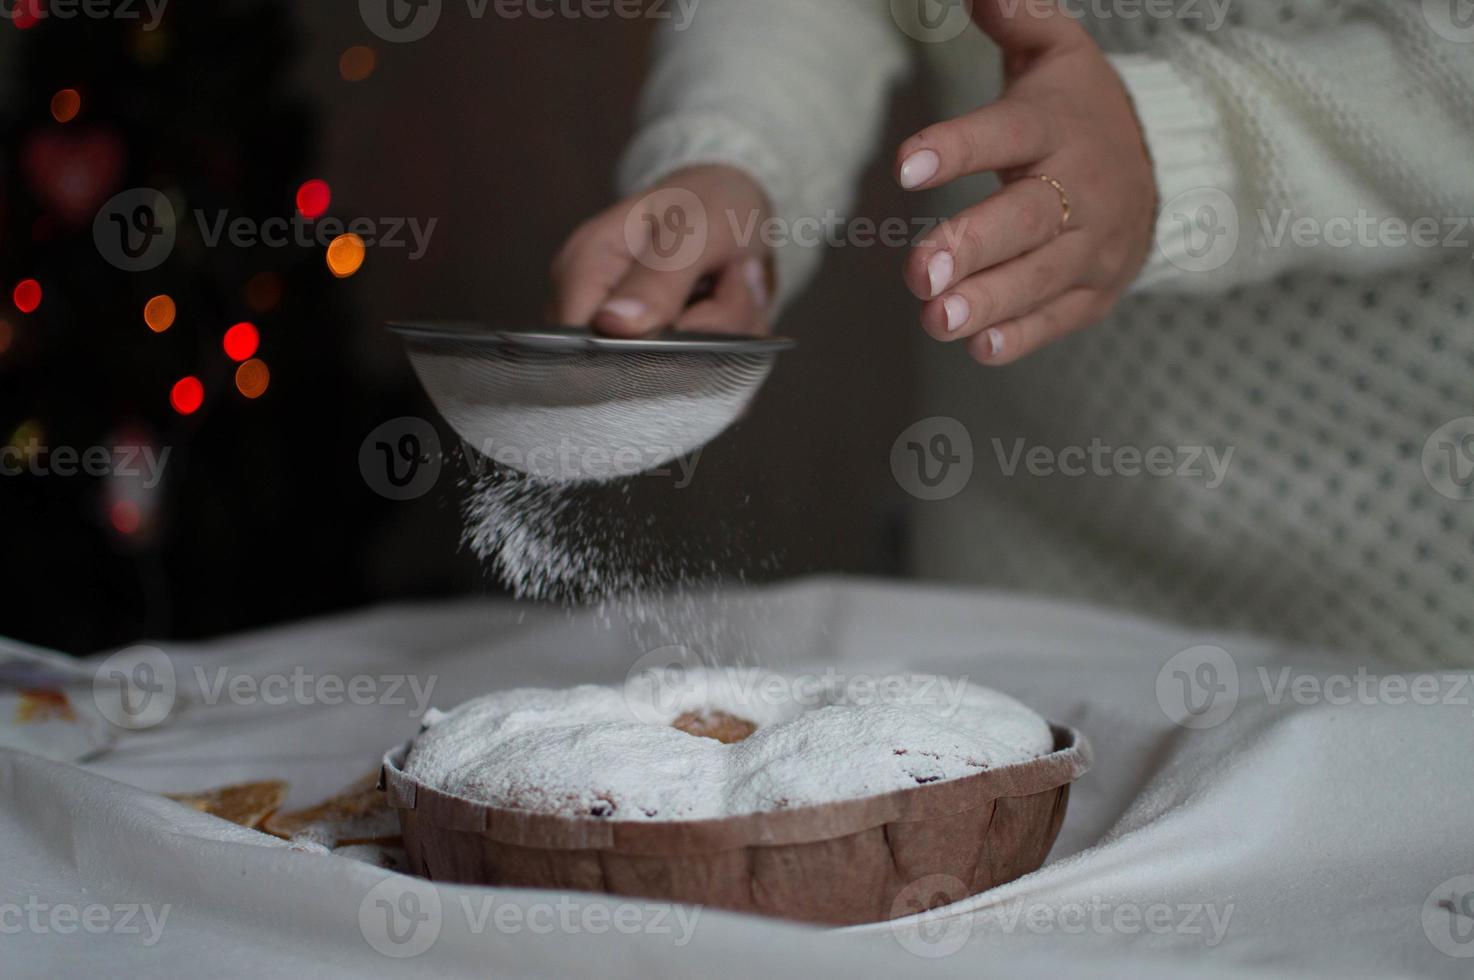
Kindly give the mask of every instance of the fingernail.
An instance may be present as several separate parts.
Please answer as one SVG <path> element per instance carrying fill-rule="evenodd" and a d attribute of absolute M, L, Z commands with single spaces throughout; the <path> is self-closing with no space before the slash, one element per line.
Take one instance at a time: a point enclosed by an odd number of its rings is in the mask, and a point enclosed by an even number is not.
<path fill-rule="evenodd" d="M 600 307 L 599 312 L 610 315 L 622 321 L 632 324 L 643 318 L 649 312 L 646 304 L 636 299 L 626 298 L 616 298 L 608 301 Z"/>
<path fill-rule="evenodd" d="M 989 347 L 991 357 L 998 357 L 1004 352 L 1004 336 L 1001 330 L 996 328 L 992 328 L 987 331 L 987 336 Z"/>
<path fill-rule="evenodd" d="M 950 252 L 946 251 L 939 251 L 927 262 L 927 268 L 932 298 L 937 296 L 951 284 L 955 269 L 954 260 Z"/>
<path fill-rule="evenodd" d="M 756 258 L 750 258 L 744 264 L 743 272 L 755 303 L 761 309 L 766 309 L 770 300 L 767 282 L 767 277 L 763 262 Z"/>
<path fill-rule="evenodd" d="M 900 184 L 905 189 L 913 189 L 932 179 L 939 172 L 940 158 L 935 151 L 927 149 L 912 153 L 902 164 L 900 172 Z"/>
<path fill-rule="evenodd" d="M 967 300 L 959 295 L 951 295 L 943 303 L 946 316 L 946 328 L 949 333 L 954 332 L 966 323 L 970 315 L 970 306 Z"/>

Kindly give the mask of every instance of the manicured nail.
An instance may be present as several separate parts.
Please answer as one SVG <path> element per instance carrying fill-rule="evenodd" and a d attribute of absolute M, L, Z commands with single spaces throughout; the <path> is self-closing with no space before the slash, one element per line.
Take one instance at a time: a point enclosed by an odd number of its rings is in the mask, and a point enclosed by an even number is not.
<path fill-rule="evenodd" d="M 636 299 L 628 298 L 616 298 L 608 301 L 600 307 L 599 313 L 607 314 L 626 323 L 632 324 L 643 318 L 649 312 L 646 304 Z"/>
<path fill-rule="evenodd" d="M 756 258 L 750 258 L 744 263 L 743 272 L 755 304 L 765 311 L 770 301 L 766 272 L 763 262 Z"/>
<path fill-rule="evenodd" d="M 932 298 L 937 296 L 952 283 L 955 268 L 953 256 L 947 251 L 939 251 L 927 262 L 927 268 Z"/>
<path fill-rule="evenodd" d="M 927 182 L 938 173 L 940 166 L 940 158 L 935 151 L 927 149 L 912 153 L 902 164 L 900 172 L 900 184 L 905 189 L 913 189 Z"/>
<path fill-rule="evenodd" d="M 996 328 L 992 328 L 987 331 L 987 336 L 989 347 L 991 357 L 998 357 L 1004 352 L 1004 336 L 1001 330 Z"/>
<path fill-rule="evenodd" d="M 949 333 L 954 332 L 963 326 L 967 321 L 970 315 L 970 306 L 967 300 L 959 295 L 953 295 L 944 300 L 944 308 L 946 316 L 946 328 Z"/>

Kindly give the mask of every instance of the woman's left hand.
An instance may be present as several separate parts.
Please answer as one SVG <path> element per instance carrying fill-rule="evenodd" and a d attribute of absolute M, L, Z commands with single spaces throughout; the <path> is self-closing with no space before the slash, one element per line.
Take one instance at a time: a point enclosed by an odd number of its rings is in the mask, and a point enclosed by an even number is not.
<path fill-rule="evenodd" d="M 1003 98 L 964 116 L 926 128 L 900 145 L 895 175 L 905 189 L 931 189 L 968 174 L 997 171 L 1005 184 L 995 194 L 943 223 L 908 255 L 904 274 L 908 287 L 922 300 L 921 324 L 932 337 L 944 341 L 965 340 L 974 359 L 987 365 L 1004 365 L 1103 318 L 1140 271 L 1151 244 L 1157 204 L 1153 169 L 1131 101 L 1117 72 L 1081 26 L 1050 3 L 1033 0 L 975 0 L 974 20 L 1003 50 L 1006 80 Z"/>

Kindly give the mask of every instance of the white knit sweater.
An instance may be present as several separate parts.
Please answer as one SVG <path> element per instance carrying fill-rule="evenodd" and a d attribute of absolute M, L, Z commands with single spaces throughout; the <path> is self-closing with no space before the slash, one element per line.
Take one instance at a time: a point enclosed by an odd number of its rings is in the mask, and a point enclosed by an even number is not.
<path fill-rule="evenodd" d="M 1131 0 L 1067 2 L 1111 56 L 1136 104 L 1155 166 L 1162 209 L 1153 253 L 1134 290 L 1107 322 L 1005 370 L 983 372 L 954 349 L 931 348 L 921 411 L 963 420 L 975 444 L 975 473 L 963 494 L 917 507 L 913 551 L 917 571 L 1119 604 L 1191 622 L 1244 627 L 1349 650 L 1370 650 L 1415 662 L 1474 663 L 1474 499 L 1448 477 L 1425 472 L 1446 442 L 1466 469 L 1458 438 L 1430 438 L 1448 420 L 1474 415 L 1474 30 L 1456 0 L 1172 0 L 1173 18 Z M 622 190 L 633 191 L 684 165 L 722 161 L 753 173 L 785 220 L 847 212 L 860 169 L 874 154 L 888 89 L 919 53 L 933 73 L 938 117 L 953 116 L 998 95 L 998 55 L 974 28 L 928 44 L 900 0 L 703 0 L 687 30 L 663 34 L 642 107 L 642 126 L 619 171 Z M 1190 476 L 1008 472 L 1017 448 L 1090 448 L 1198 447 L 1233 456 L 1221 484 Z M 792 297 L 817 267 L 821 250 L 792 243 L 778 251 L 779 296 Z M 973 202 L 955 192 L 926 213 L 947 214 Z"/>

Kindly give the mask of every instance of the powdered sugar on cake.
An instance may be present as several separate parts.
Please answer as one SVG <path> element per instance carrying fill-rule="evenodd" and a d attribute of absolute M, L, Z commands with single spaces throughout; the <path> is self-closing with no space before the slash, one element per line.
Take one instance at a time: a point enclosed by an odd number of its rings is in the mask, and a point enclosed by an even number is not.
<path fill-rule="evenodd" d="M 620 820 L 707 819 L 859 798 L 958 777 L 1038 757 L 1052 750 L 1052 735 L 1043 719 L 1010 696 L 967 682 L 921 674 L 854 679 L 836 675 L 775 674 L 757 669 L 699 669 L 639 674 L 621 687 L 584 686 L 565 690 L 517 689 L 474 699 L 445 714 L 432 712 L 406 763 L 406 773 L 433 787 L 468 799 L 517 809 Z M 688 712 L 721 712 L 754 723 L 756 731 L 730 745 L 670 727 Z"/>

